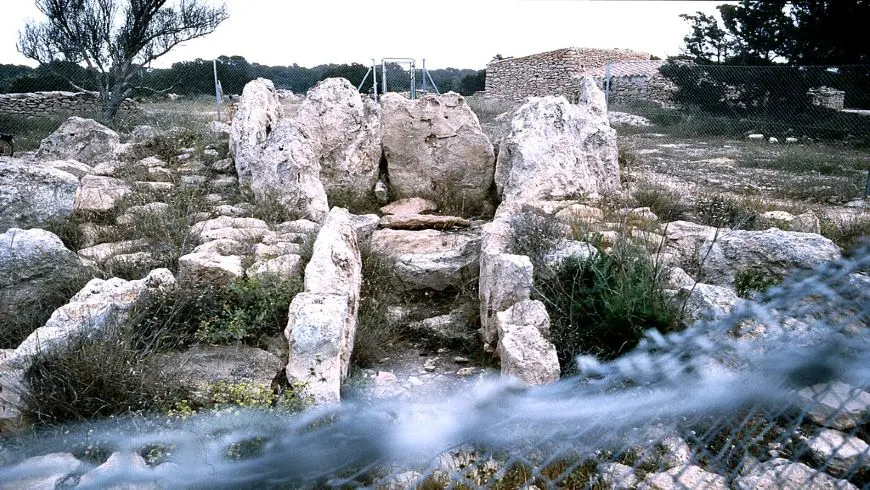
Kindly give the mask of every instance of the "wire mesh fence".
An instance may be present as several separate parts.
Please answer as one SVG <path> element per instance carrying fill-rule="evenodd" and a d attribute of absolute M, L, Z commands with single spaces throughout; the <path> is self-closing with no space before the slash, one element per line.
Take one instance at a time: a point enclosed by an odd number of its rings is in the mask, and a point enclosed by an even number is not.
<path fill-rule="evenodd" d="M 647 119 L 634 127 L 639 131 L 655 132 L 684 137 L 746 137 L 751 134 L 781 142 L 795 142 L 813 139 L 848 141 L 865 144 L 870 140 L 870 66 L 728 66 L 659 61 L 613 63 L 594 73 L 607 94 L 610 110 L 640 116 Z"/>
<path fill-rule="evenodd" d="M 156 482 L 170 488 L 572 488 L 635 488 L 642 489 L 869 488 L 870 452 L 866 443 L 870 418 L 870 381 L 870 281 L 864 273 L 870 268 L 870 252 L 866 249 L 814 271 L 796 274 L 765 295 L 743 305 L 722 321 L 700 323 L 686 331 L 666 336 L 650 334 L 635 351 L 610 363 L 580 358 L 581 374 L 548 386 L 530 388 L 502 380 L 482 380 L 465 393 L 413 403 L 385 401 L 366 406 L 341 405 L 292 417 L 271 413 L 230 410 L 179 420 L 116 420 L 3 443 L 1 480 L 57 472 L 49 457 L 28 458 L 50 452 L 122 454 L 116 461 L 85 481 L 65 481 L 80 488 L 104 488 L 112 485 Z"/>

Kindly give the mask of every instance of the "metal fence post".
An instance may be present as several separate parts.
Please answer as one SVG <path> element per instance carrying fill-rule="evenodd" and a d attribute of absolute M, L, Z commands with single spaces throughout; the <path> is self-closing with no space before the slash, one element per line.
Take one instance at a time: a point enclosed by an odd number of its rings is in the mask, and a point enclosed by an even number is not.
<path fill-rule="evenodd" d="M 609 97 L 610 89 L 611 67 L 611 62 L 608 61 L 606 66 L 605 77 L 605 94 L 606 106 L 609 112 Z"/>
<path fill-rule="evenodd" d="M 217 121 L 220 122 L 221 120 L 221 106 L 222 92 L 220 84 L 218 77 L 216 65 L 216 58 L 213 61 L 213 66 L 215 89 L 216 103 L 217 117 Z"/>

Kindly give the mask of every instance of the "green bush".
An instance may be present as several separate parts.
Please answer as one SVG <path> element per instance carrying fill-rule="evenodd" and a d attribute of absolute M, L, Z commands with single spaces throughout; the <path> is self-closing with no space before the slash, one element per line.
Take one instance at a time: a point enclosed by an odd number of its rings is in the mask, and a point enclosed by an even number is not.
<path fill-rule="evenodd" d="M 134 336 L 129 326 L 120 326 L 98 334 L 82 335 L 72 338 L 62 350 L 43 353 L 37 356 L 24 376 L 29 388 L 24 395 L 24 415 L 35 422 L 52 424 L 118 415 L 166 410 L 188 395 L 170 373 L 159 365 L 153 351 L 136 344 L 131 340 Z"/>
<path fill-rule="evenodd" d="M 738 296 L 745 298 L 754 294 L 763 292 L 772 287 L 781 283 L 781 278 L 772 277 L 757 269 L 746 269 L 738 272 L 735 276 L 735 291 Z"/>
<path fill-rule="evenodd" d="M 676 326 L 677 310 L 664 293 L 664 278 L 647 252 L 619 241 L 610 254 L 600 254 L 587 260 L 569 259 L 556 271 L 554 279 L 536 282 L 536 294 L 546 305 L 551 318 L 551 339 L 556 346 L 563 374 L 573 374 L 576 368 L 573 361 L 578 354 L 591 354 L 605 359 L 613 358 L 632 349 L 639 341 L 647 329 L 655 328 L 665 333 Z"/>
<path fill-rule="evenodd" d="M 135 325 L 136 341 L 158 351 L 173 350 L 200 342 L 212 344 L 224 344 L 243 343 L 256 346 L 262 338 L 281 334 L 286 326 L 289 304 L 302 287 L 300 278 L 284 279 L 272 275 L 259 278 L 246 278 L 223 284 L 180 285 L 143 299 L 134 311 L 131 322 Z"/>
<path fill-rule="evenodd" d="M 390 305 L 400 304 L 402 299 L 399 295 L 396 280 L 385 258 L 379 253 L 365 247 L 361 250 L 362 262 L 362 279 L 356 331 L 352 356 L 352 363 L 356 366 L 364 368 L 373 367 L 381 359 L 390 353 L 394 344 L 404 339 L 406 334 L 398 319 L 391 316 L 389 310 Z"/>
<path fill-rule="evenodd" d="M 657 215 L 661 221 L 668 222 L 680 220 L 684 219 L 689 208 L 682 201 L 682 194 L 661 184 L 648 182 L 644 182 L 639 184 L 637 189 L 633 191 L 632 196 L 638 206 L 643 207 L 649 207 L 653 213 Z"/>
<path fill-rule="evenodd" d="M 723 228 L 753 230 L 758 213 L 753 203 L 743 201 L 721 194 L 717 194 L 709 197 L 701 196 L 698 200 L 695 207 L 695 214 L 698 222 L 705 225 Z"/>

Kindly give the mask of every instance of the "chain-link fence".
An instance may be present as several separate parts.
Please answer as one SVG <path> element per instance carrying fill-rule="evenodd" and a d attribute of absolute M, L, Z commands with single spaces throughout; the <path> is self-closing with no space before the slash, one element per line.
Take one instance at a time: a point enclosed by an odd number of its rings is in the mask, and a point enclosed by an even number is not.
<path fill-rule="evenodd" d="M 56 62 L 34 68 L 12 65 L 0 65 L 0 133 L 12 134 L 18 151 L 32 150 L 68 117 L 74 115 L 99 120 L 122 132 L 128 132 L 137 124 L 147 124 L 159 127 L 185 126 L 218 119 L 228 123 L 235 102 L 248 82 L 260 77 L 272 80 L 289 110 L 317 81 L 334 77 L 346 78 L 364 94 L 373 93 L 373 81 L 377 80 L 379 94 L 385 91 L 409 94 L 442 92 L 461 89 L 465 78 L 478 74 L 473 70 L 446 69 L 426 70 L 419 66 L 389 60 L 376 64 L 376 76 L 369 74 L 373 66 L 356 63 L 319 65 L 311 68 L 297 66 L 267 66 L 249 62 L 243 58 L 223 56 L 215 60 L 199 60 L 177 63 L 166 69 L 141 68 L 131 82 L 130 100 L 122 105 L 116 118 L 110 121 L 103 121 L 103 107 L 95 74 L 74 63 Z"/>
<path fill-rule="evenodd" d="M 838 66 L 742 66 L 702 65 L 680 62 L 649 61 L 613 63 L 592 73 L 606 92 L 610 111 L 640 116 L 646 120 L 622 120 L 643 131 L 686 137 L 746 137 L 751 134 L 767 140 L 772 137 L 781 142 L 796 142 L 809 139 L 852 141 L 866 144 L 870 138 L 870 65 Z"/>
<path fill-rule="evenodd" d="M 224 411 L 183 420 L 115 420 L 4 442 L 2 457 L 10 464 L 0 471 L 0 480 L 55 472 L 51 458 L 24 459 L 49 452 L 145 455 L 155 466 L 136 463 L 138 456 L 123 456 L 78 487 L 95 488 L 155 481 L 169 488 L 523 488 L 635 488 L 642 489 L 869 488 L 870 452 L 867 444 L 870 404 L 870 362 L 870 280 L 860 273 L 870 270 L 870 252 L 866 248 L 852 256 L 794 276 L 756 301 L 746 303 L 721 322 L 697 324 L 683 333 L 650 336 L 628 355 L 606 364 L 580 358 L 581 375 L 535 389 L 499 380 L 482 380 L 462 394 L 417 402 L 377 402 L 370 406 L 342 405 L 293 417 L 261 412 Z"/>

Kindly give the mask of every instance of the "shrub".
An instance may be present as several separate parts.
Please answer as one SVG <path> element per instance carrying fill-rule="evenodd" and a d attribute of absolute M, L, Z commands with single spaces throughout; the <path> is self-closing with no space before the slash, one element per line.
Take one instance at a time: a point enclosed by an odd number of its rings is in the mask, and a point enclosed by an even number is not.
<path fill-rule="evenodd" d="M 698 222 L 705 225 L 726 228 L 752 230 L 758 213 L 757 203 L 751 203 L 745 200 L 735 199 L 722 194 L 717 194 L 709 197 L 703 196 L 699 198 L 695 207 L 695 212 Z"/>
<path fill-rule="evenodd" d="M 781 283 L 781 278 L 772 277 L 757 269 L 746 269 L 738 272 L 735 276 L 735 291 L 738 296 L 745 298 L 752 295 L 766 291 L 768 289 Z"/>
<path fill-rule="evenodd" d="M 647 329 L 654 328 L 664 332 L 671 330 L 676 324 L 677 311 L 663 292 L 664 278 L 647 252 L 619 241 L 610 254 L 600 254 L 587 260 L 569 259 L 556 271 L 553 280 L 536 283 L 536 294 L 546 305 L 551 318 L 551 338 L 556 347 L 563 374 L 573 374 L 576 369 L 574 358 L 581 354 L 590 354 L 605 358 L 612 358 L 630 350 L 638 343 Z"/>
<path fill-rule="evenodd" d="M 136 341 L 158 351 L 171 350 L 201 342 L 212 344 L 226 344 L 241 343 L 257 345 L 264 336 L 273 336 L 282 332 L 287 323 L 288 307 L 293 298 L 301 289 L 301 279 L 284 279 L 273 276 L 240 279 L 224 285 L 216 284 L 180 285 L 143 299 L 134 311 L 131 321 L 135 327 Z"/>
<path fill-rule="evenodd" d="M 366 368 L 374 366 L 378 361 L 390 353 L 392 346 L 403 339 L 406 333 L 399 320 L 390 314 L 389 306 L 398 303 L 401 298 L 397 293 L 396 279 L 383 255 L 364 246 L 361 251 L 362 261 L 362 279 L 355 340 L 352 356 L 352 363 L 356 366 Z"/>
<path fill-rule="evenodd" d="M 39 423 L 58 423 L 134 413 L 142 413 L 167 409 L 187 395 L 169 372 L 159 365 L 152 351 L 132 343 L 133 333 L 128 326 L 120 326 L 98 334 L 80 335 L 71 339 L 62 350 L 39 354 L 24 375 L 30 390 L 24 393 L 25 416 Z"/>
<path fill-rule="evenodd" d="M 663 222 L 677 221 L 685 218 L 686 214 L 689 209 L 686 205 L 682 203 L 682 194 L 678 191 L 672 189 L 664 185 L 650 182 L 643 182 L 639 184 L 637 189 L 633 191 L 632 196 L 639 207 L 649 207 L 653 213 L 657 215 Z"/>
<path fill-rule="evenodd" d="M 821 219 L 821 234 L 831 240 L 845 251 L 849 251 L 855 249 L 863 243 L 870 243 L 870 217 L 862 216 L 855 216 L 838 223 L 834 220 L 826 219 Z"/>

